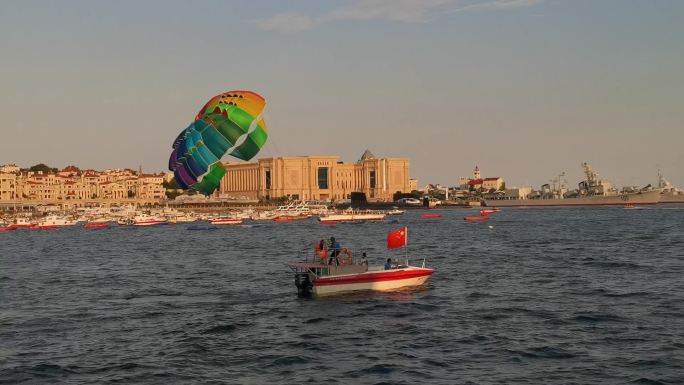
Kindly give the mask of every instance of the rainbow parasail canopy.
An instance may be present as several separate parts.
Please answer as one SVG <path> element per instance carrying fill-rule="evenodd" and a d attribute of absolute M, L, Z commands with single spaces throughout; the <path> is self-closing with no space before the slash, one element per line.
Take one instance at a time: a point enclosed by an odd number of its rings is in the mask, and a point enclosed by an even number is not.
<path fill-rule="evenodd" d="M 226 172 L 220 160 L 226 153 L 241 160 L 249 160 L 255 156 L 265 144 L 268 137 L 268 132 L 262 115 L 266 106 L 265 98 L 254 92 L 237 90 L 223 93 L 214 97 L 205 104 L 190 125 L 179 134 L 173 144 L 173 149 L 169 161 L 169 169 L 174 172 L 175 178 L 179 186 L 184 189 L 192 189 L 207 195 L 211 194 L 219 187 L 220 181 Z"/>

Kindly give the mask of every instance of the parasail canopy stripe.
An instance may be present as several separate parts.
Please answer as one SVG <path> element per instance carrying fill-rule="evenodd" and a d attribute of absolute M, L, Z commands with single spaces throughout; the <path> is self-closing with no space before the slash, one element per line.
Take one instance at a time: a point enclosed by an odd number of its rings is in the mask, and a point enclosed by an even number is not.
<path fill-rule="evenodd" d="M 207 195 L 211 194 L 218 188 L 225 171 L 224 167 L 220 160 L 226 153 L 242 160 L 250 160 L 264 147 L 268 137 L 268 131 L 262 115 L 266 105 L 265 99 L 253 91 L 229 91 L 213 97 L 201 108 L 194 121 L 175 138 L 169 161 L 169 169 L 174 171 L 175 178 L 180 187 L 184 189 L 190 188 Z"/>

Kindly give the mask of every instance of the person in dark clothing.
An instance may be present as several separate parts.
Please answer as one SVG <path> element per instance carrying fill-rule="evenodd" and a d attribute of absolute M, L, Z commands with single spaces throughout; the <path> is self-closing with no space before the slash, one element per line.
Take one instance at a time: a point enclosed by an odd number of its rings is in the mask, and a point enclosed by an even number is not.
<path fill-rule="evenodd" d="M 330 243 L 329 248 L 330 254 L 328 263 L 331 264 L 339 265 L 339 261 L 338 256 L 341 250 L 340 244 L 336 241 L 334 237 L 330 237 Z"/>
<path fill-rule="evenodd" d="M 392 262 L 390 258 L 388 258 L 384 266 L 385 271 L 386 270 L 388 270 L 392 269 Z"/>

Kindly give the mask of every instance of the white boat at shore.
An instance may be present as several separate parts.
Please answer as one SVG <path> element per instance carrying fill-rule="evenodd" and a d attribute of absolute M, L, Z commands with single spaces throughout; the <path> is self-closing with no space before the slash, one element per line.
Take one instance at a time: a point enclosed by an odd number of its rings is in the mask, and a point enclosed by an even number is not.
<path fill-rule="evenodd" d="M 214 225 L 235 225 L 240 224 L 244 221 L 243 220 L 239 218 L 216 218 L 212 219 L 209 219 L 209 222 Z"/>
<path fill-rule="evenodd" d="M 347 222 L 368 221 L 380 221 L 384 220 L 386 215 L 384 211 L 362 210 L 353 210 L 349 209 L 343 211 L 326 213 L 319 216 L 319 221 L 323 223 L 328 224 Z"/>
<path fill-rule="evenodd" d="M 60 227 L 71 226 L 76 225 L 77 221 L 68 217 L 59 215 L 49 215 L 41 219 L 40 219 L 34 227 Z"/>
<path fill-rule="evenodd" d="M 254 220 L 274 220 L 280 222 L 287 222 L 307 219 L 314 216 L 327 214 L 329 208 L 324 204 L 316 202 L 290 202 L 289 204 L 280 206 L 272 210 L 261 211 L 252 213 L 250 218 Z"/>
<path fill-rule="evenodd" d="M 143 213 L 140 213 L 136 215 L 126 223 L 135 226 L 152 226 L 168 224 L 167 220 L 161 216 Z"/>
<path fill-rule="evenodd" d="M 31 217 L 22 216 L 18 216 L 16 217 L 15 217 L 13 222 L 9 224 L 9 227 L 16 228 L 28 228 L 32 227 L 36 225 L 36 221 L 31 218 Z"/>
<path fill-rule="evenodd" d="M 406 211 L 407 210 L 402 210 L 395 206 L 396 207 L 392 207 L 392 209 L 387 211 L 386 214 L 387 215 L 403 215 Z"/>

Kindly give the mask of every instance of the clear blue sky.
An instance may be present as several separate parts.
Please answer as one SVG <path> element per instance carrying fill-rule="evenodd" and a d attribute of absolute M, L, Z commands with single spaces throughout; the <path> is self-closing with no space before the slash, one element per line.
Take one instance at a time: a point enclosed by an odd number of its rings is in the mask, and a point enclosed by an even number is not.
<path fill-rule="evenodd" d="M 658 165 L 671 182 L 684 187 L 684 0 L 522 0 L 174 1 L 170 0 L 114 1 L 43 1 L 19 0 L 0 2 L 0 164 L 13 162 L 26 166 L 41 162 L 58 167 L 74 164 L 87 168 L 132 167 L 155 171 L 165 170 L 171 143 L 209 97 L 230 89 L 251 89 L 260 92 L 269 102 L 266 119 L 272 137 L 260 156 L 338 154 L 346 161 L 355 161 L 367 147 L 377 156 L 410 157 L 413 175 L 422 184 L 432 182 L 454 184 L 477 164 L 486 176 L 503 176 L 510 185 L 540 185 L 565 170 L 572 185 L 580 178 L 580 162 L 588 161 L 605 177 L 620 185 L 654 183 Z"/>

